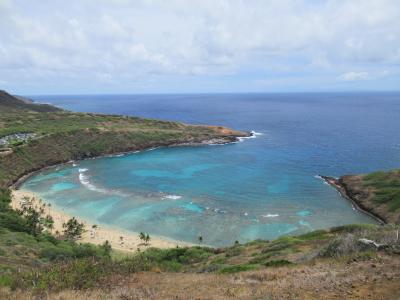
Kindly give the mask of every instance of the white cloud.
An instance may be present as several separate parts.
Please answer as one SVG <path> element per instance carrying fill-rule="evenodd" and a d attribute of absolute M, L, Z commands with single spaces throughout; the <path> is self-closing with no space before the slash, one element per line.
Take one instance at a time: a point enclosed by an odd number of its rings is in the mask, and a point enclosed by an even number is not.
<path fill-rule="evenodd" d="M 366 80 L 370 79 L 368 72 L 347 72 L 349 73 L 345 73 L 339 76 L 339 79 L 345 81 L 353 81 Z"/>
<path fill-rule="evenodd" d="M 214 0 L 172 1 L 152 0 L 131 1 L 127 0 L 72 0 L 67 2 L 59 0 L 34 2 L 28 0 L 12 1 L 0 0 L 0 69 L 10 82 L 16 82 L 20 76 L 31 76 L 30 83 L 35 84 L 37 74 L 43 74 L 41 80 L 36 82 L 37 86 L 43 86 L 46 74 L 58 77 L 59 81 L 75 79 L 79 81 L 98 80 L 102 85 L 106 82 L 141 78 L 147 82 L 159 82 L 153 76 L 176 76 L 175 85 L 180 87 L 185 76 L 236 76 L 245 78 L 248 73 L 259 73 L 262 80 L 264 73 L 279 76 L 290 73 L 296 73 L 315 81 L 318 75 L 342 74 L 339 80 L 352 81 L 378 78 L 370 75 L 387 70 L 388 74 L 398 74 L 400 59 L 400 2 L 396 0 L 346 0 L 340 1 L 272 0 L 268 1 Z M 359 69 L 363 72 L 345 72 Z"/>

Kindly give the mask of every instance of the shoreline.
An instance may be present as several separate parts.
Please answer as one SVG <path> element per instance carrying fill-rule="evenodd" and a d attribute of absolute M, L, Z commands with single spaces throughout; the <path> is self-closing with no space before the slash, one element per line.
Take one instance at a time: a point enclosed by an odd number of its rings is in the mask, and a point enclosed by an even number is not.
<path fill-rule="evenodd" d="M 9 187 L 10 189 L 15 190 L 19 190 L 19 189 L 23 183 L 36 174 L 42 171 L 51 169 L 71 164 L 77 161 L 82 161 L 92 159 L 102 158 L 109 157 L 116 157 L 141 152 L 153 150 L 160 148 L 188 147 L 211 146 L 220 145 L 224 145 L 233 144 L 239 142 L 243 138 L 250 138 L 256 135 L 252 131 L 246 133 L 249 135 L 234 137 L 229 137 L 206 140 L 199 142 L 178 143 L 169 145 L 153 146 L 147 147 L 140 149 L 125 151 L 99 155 L 95 156 L 82 158 L 83 159 L 70 160 L 50 165 L 34 170 L 23 175 L 16 179 Z"/>
<path fill-rule="evenodd" d="M 186 247 L 195 246 L 196 244 L 166 238 L 154 235 L 154 237 L 152 234 L 150 242 L 146 247 L 139 238 L 139 233 L 126 230 L 109 225 L 101 224 L 96 224 L 98 228 L 94 229 L 92 227 L 95 223 L 83 218 L 75 216 L 78 221 L 85 224 L 85 232 L 83 233 L 81 238 L 77 239 L 77 242 L 82 243 L 89 243 L 97 245 L 101 245 L 107 240 L 109 241 L 113 249 L 125 252 L 134 253 L 140 249 L 140 251 L 153 247 L 166 249 L 167 248 Z M 54 228 L 51 232 L 54 236 L 57 230 L 60 234 L 63 231 L 62 224 L 68 221 L 73 216 L 65 212 L 60 208 L 52 204 L 51 207 L 47 205 L 45 207 L 45 215 L 51 215 L 54 221 Z M 42 205 L 47 203 L 44 199 L 32 192 L 20 190 L 11 189 L 12 195 L 12 200 L 11 205 L 13 209 L 19 209 L 25 197 L 33 199 L 32 204 L 36 206 Z"/>
<path fill-rule="evenodd" d="M 351 202 L 354 208 L 359 211 L 367 215 L 377 221 L 381 225 L 387 224 L 387 222 L 380 216 L 375 214 L 362 206 L 362 204 L 357 201 L 358 200 L 350 196 L 345 187 L 341 184 L 339 179 L 332 177 L 329 176 L 317 175 L 329 185 L 336 189 L 338 191 L 342 198 L 346 199 Z"/>
<path fill-rule="evenodd" d="M 103 224 L 97 224 L 97 230 L 92 229 L 93 222 L 83 218 L 75 216 L 78 221 L 84 223 L 86 232 L 76 242 L 100 245 L 108 239 L 113 249 L 125 252 L 132 253 L 143 250 L 150 247 L 163 248 L 188 247 L 197 245 L 192 243 L 170 239 L 165 237 L 155 236 L 150 236 L 151 238 L 149 245 L 145 246 L 139 238 L 139 233 Z M 21 185 L 31 177 L 40 172 L 72 164 L 77 161 L 107 157 L 115 157 L 162 148 L 185 147 L 194 147 L 233 144 L 238 142 L 243 138 L 250 138 L 256 135 L 252 132 L 245 132 L 248 134 L 238 137 L 236 136 L 210 139 L 198 142 L 177 143 L 169 145 L 151 146 L 145 148 L 99 155 L 76 160 L 70 160 L 43 167 L 20 176 L 17 180 L 9 186 L 12 194 L 12 201 L 11 205 L 14 209 L 21 208 L 22 198 L 27 197 L 35 199 L 34 204 L 37 205 L 40 199 L 42 206 L 46 201 L 32 192 L 20 190 Z M 45 214 L 52 215 L 54 222 L 54 228 L 52 231 L 53 236 L 57 230 L 60 234 L 63 231 L 62 224 L 74 216 L 67 214 L 63 210 L 52 205 L 51 208 L 46 205 Z M 122 242 L 120 237 L 123 237 Z"/>

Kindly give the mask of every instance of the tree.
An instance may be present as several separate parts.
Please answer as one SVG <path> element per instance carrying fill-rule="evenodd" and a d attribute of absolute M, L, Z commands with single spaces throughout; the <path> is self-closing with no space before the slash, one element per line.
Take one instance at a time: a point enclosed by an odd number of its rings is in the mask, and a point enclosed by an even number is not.
<path fill-rule="evenodd" d="M 103 251 L 105 256 L 107 257 L 111 257 L 111 254 L 112 248 L 110 243 L 107 239 L 100 247 Z"/>
<path fill-rule="evenodd" d="M 44 227 L 49 230 L 50 230 L 51 232 L 54 227 L 54 221 L 51 215 L 47 215 L 45 218 L 41 218 L 41 220 L 40 221 L 43 226 Z"/>
<path fill-rule="evenodd" d="M 32 235 L 36 236 L 42 232 L 43 231 L 43 227 L 40 221 L 41 215 L 38 211 L 31 207 L 24 207 L 21 213 L 21 214 L 25 219 L 30 232 Z"/>
<path fill-rule="evenodd" d="M 199 235 L 198 238 L 199 243 L 201 244 L 203 241 L 203 236 L 201 235 Z"/>
<path fill-rule="evenodd" d="M 147 236 L 144 232 L 140 232 L 139 235 L 140 240 L 142 240 L 146 246 L 147 246 L 151 238 L 150 237 L 148 233 Z"/>
<path fill-rule="evenodd" d="M 62 225 L 64 229 L 63 234 L 64 232 L 64 235 L 67 239 L 74 240 L 81 237 L 84 231 L 84 224 L 79 222 L 74 216 L 73 218 L 72 218 Z"/>
<path fill-rule="evenodd" d="M 150 237 L 148 233 L 145 238 L 145 245 L 147 246 L 148 245 L 151 238 Z"/>
<path fill-rule="evenodd" d="M 144 242 L 145 242 L 146 236 L 143 232 L 140 232 L 139 235 L 140 240 Z"/>

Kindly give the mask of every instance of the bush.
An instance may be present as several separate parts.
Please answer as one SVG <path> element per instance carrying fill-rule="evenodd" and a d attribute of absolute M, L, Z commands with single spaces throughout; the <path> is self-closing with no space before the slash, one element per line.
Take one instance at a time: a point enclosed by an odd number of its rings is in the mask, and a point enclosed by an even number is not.
<path fill-rule="evenodd" d="M 283 266 L 292 265 L 293 263 L 287 260 L 281 259 L 279 260 L 273 260 L 269 261 L 264 264 L 267 267 L 279 267 Z"/>
<path fill-rule="evenodd" d="M 236 246 L 234 246 L 227 249 L 225 253 L 226 257 L 232 257 L 240 255 L 243 251 L 243 247 L 238 245 Z"/>
<path fill-rule="evenodd" d="M 383 227 L 357 226 L 346 227 L 346 232 L 350 228 L 353 233 L 345 233 L 338 236 L 328 243 L 329 244 L 320 251 L 320 256 L 327 257 L 338 257 L 364 251 L 377 251 L 384 248 L 387 252 L 400 246 L 400 241 L 397 236 L 399 227 L 394 225 L 387 225 Z M 360 239 L 366 239 L 371 240 L 382 246 L 377 249 L 377 247 L 360 242 Z"/>
<path fill-rule="evenodd" d="M 11 275 L 9 274 L 0 274 L 0 286 L 10 286 L 12 285 L 13 279 Z"/>
<path fill-rule="evenodd" d="M 111 271 L 111 264 L 107 261 L 88 259 L 81 259 L 79 260 L 73 260 L 64 264 L 56 264 L 49 267 L 16 276 L 12 280 L 11 286 L 13 289 L 33 287 L 38 290 L 48 291 L 51 290 L 59 290 L 68 288 L 81 289 L 92 287 Z"/>
<path fill-rule="evenodd" d="M 302 240 L 318 240 L 327 238 L 328 231 L 324 230 L 314 230 L 316 231 L 309 232 L 305 234 L 296 237 Z"/>
<path fill-rule="evenodd" d="M 63 224 L 64 231 L 64 235 L 67 239 L 74 240 L 81 237 L 81 236 L 85 230 L 84 229 L 84 224 L 79 222 L 75 217 L 72 218 L 67 221 L 68 222 Z"/>
<path fill-rule="evenodd" d="M 219 272 L 222 274 L 228 274 L 240 272 L 253 270 L 259 267 L 258 265 L 252 264 L 242 264 L 240 265 L 235 265 L 222 268 Z"/>
<path fill-rule="evenodd" d="M 332 241 L 323 249 L 322 250 L 320 254 L 323 257 L 333 257 L 331 258 L 339 257 L 353 253 L 357 251 L 357 252 L 361 250 L 358 243 L 356 238 L 355 235 L 349 233 L 343 236 L 340 236 L 336 238 Z"/>

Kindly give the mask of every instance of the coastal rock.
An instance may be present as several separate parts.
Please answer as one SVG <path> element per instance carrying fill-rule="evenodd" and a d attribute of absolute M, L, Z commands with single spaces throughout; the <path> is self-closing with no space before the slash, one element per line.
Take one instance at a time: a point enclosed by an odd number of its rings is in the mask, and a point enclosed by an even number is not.
<path fill-rule="evenodd" d="M 381 223 L 387 223 L 400 224 L 400 213 L 399 209 L 395 210 L 391 210 L 385 203 L 379 203 L 373 200 L 376 194 L 376 190 L 365 182 L 365 177 L 368 175 L 348 175 L 337 178 L 326 176 L 320 176 L 323 180 L 335 188 L 345 198 L 351 201 L 356 208 L 373 217 Z"/>

